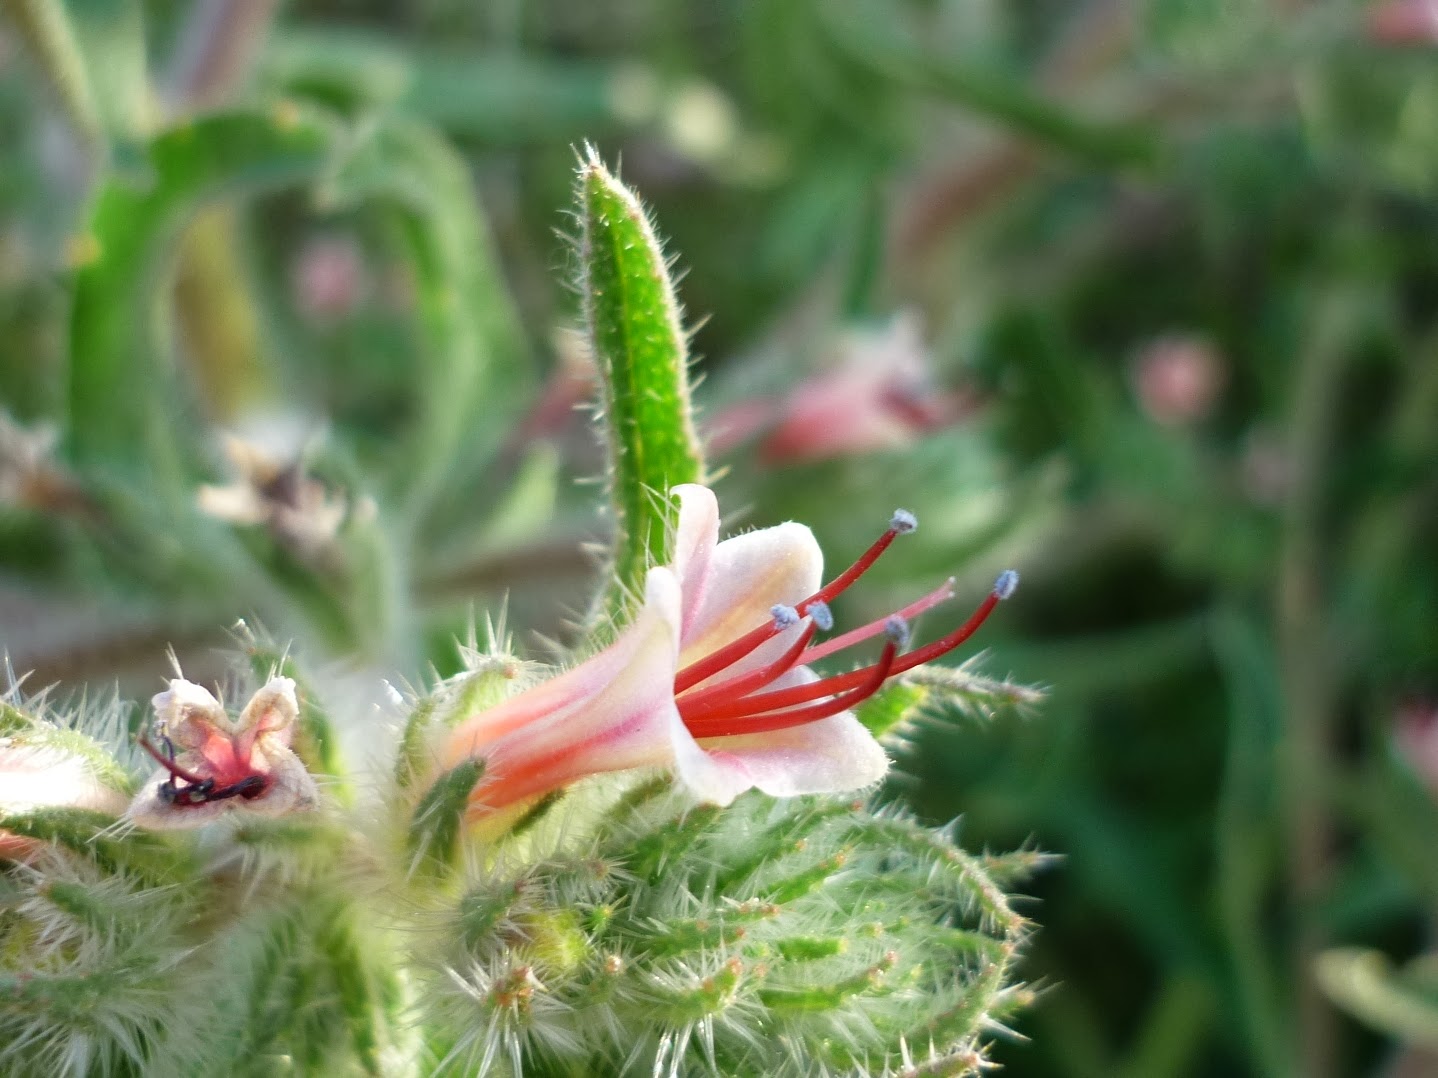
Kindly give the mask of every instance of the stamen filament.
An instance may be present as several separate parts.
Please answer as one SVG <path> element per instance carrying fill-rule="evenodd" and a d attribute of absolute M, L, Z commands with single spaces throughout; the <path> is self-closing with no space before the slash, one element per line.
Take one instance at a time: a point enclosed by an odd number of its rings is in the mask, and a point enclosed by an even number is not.
<path fill-rule="evenodd" d="M 201 785 L 206 779 L 175 763 L 175 761 L 160 753 L 146 736 L 141 735 L 137 740 L 141 747 L 145 749 L 153 758 L 175 778 L 179 778 L 192 785 Z"/>
<path fill-rule="evenodd" d="M 724 704 L 697 708 L 684 715 L 685 722 L 692 732 L 717 718 L 736 719 L 761 716 L 778 708 L 788 708 L 864 686 L 879 666 L 871 666 L 836 675 L 808 684 L 753 695 Z M 897 675 L 940 656 L 956 648 L 976 632 L 1000 601 L 999 595 L 992 590 L 967 621 L 951 633 L 897 659 L 884 677 Z M 696 737 L 720 735 L 694 733 Z"/>
<path fill-rule="evenodd" d="M 884 632 L 888 618 L 884 617 L 815 646 L 805 653 L 801 661 L 805 666 Z M 923 613 L 953 597 L 955 580 L 951 577 L 939 588 L 897 611 L 895 615 L 910 622 Z"/>
<path fill-rule="evenodd" d="M 782 630 L 771 622 L 756 628 L 678 672 L 674 685 L 676 695 L 682 693 L 743 658 Z M 809 606 L 817 602 L 828 603 L 847 589 L 865 573 L 884 552 L 897 536 L 910 528 L 896 528 L 891 521 L 891 527 L 880 536 L 857 561 L 832 581 L 793 607 L 800 616 L 806 615 Z"/>
<path fill-rule="evenodd" d="M 682 716 L 687 707 L 691 709 L 721 699 L 735 699 L 771 683 L 798 664 L 818 629 L 812 619 L 800 633 L 791 647 L 777 660 L 749 673 L 696 691 L 676 701 Z"/>
<path fill-rule="evenodd" d="M 763 733 L 805 725 L 846 711 L 876 693 L 893 672 L 898 646 L 891 640 L 885 646 L 878 662 L 865 670 L 854 672 L 866 675 L 860 683 L 850 691 L 815 704 L 771 714 L 743 715 L 712 714 L 702 719 L 685 719 L 685 725 L 696 739 Z M 771 692 L 762 696 L 777 695 Z"/>

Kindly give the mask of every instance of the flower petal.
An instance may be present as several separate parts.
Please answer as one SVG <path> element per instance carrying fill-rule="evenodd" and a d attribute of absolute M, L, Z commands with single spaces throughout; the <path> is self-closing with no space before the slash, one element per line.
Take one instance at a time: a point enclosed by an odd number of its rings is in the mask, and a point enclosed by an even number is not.
<path fill-rule="evenodd" d="M 848 710 L 827 718 L 781 730 L 695 741 L 680 722 L 671 734 L 675 742 L 676 769 L 682 782 L 702 800 L 726 805 L 748 788 L 757 788 L 772 796 L 783 797 L 816 793 L 834 793 L 860 789 L 881 780 L 890 766 L 886 753 L 864 726 Z M 819 676 L 803 666 L 787 673 L 775 682 L 776 689 L 816 681 Z"/>
<path fill-rule="evenodd" d="M 266 734 L 260 738 L 254 755 L 256 764 L 264 763 L 270 784 L 262 796 L 235 805 L 244 810 L 266 816 L 278 816 L 296 812 L 315 811 L 319 805 L 319 792 L 314 780 L 298 756 L 272 734 Z"/>
<path fill-rule="evenodd" d="M 776 605 L 793 605 L 817 591 L 822 581 L 823 555 L 809 527 L 791 522 L 733 537 L 718 544 L 709 561 L 708 579 L 693 616 L 686 624 L 681 667 L 708 654 L 772 619 L 771 608 Z M 799 628 L 795 626 L 726 671 L 727 677 L 772 661 L 786 649 Z"/>
<path fill-rule="evenodd" d="M 552 723 L 555 716 L 566 716 L 580 710 L 612 684 L 624 678 L 629 668 L 642 661 L 647 650 L 655 644 L 653 636 L 658 631 L 676 647 L 681 604 L 677 582 L 669 570 L 651 570 L 646 583 L 646 600 L 638 616 L 609 646 L 570 670 L 525 691 L 458 724 L 446 740 L 437 765 L 446 771 L 466 759 L 485 755 L 486 747 L 536 724 Z M 667 681 L 662 679 L 650 688 L 672 694 L 673 658 L 665 660 L 670 669 Z"/>
<path fill-rule="evenodd" d="M 505 733 L 497 738 L 487 737 L 488 730 L 474 719 L 457 730 L 446 747 L 443 763 L 449 768 L 471 754 L 484 758 L 488 770 L 471 798 L 477 810 L 497 808 L 558 787 L 586 775 L 649 766 L 668 766 L 671 761 L 669 725 L 679 721 L 672 690 L 678 646 L 681 599 L 678 581 L 668 569 L 660 567 L 648 572 L 644 607 L 611 647 L 533 693 L 561 701 L 552 711 L 534 705 L 528 692 L 492 710 L 521 709 L 527 718 L 519 724 L 504 720 Z M 543 690 L 567 678 L 570 686 L 563 697 Z"/>
<path fill-rule="evenodd" d="M 709 585 L 711 560 L 718 543 L 719 517 L 717 501 L 711 489 L 695 484 L 683 484 L 673 488 L 671 494 L 679 499 L 679 512 L 669 567 L 679 582 L 682 598 L 682 639 L 689 638 Z"/>
<path fill-rule="evenodd" d="M 248 756 L 250 748 L 258 737 L 264 735 L 269 743 L 288 746 L 292 742 L 298 710 L 294 679 L 276 676 L 272 678 L 254 694 L 240 715 L 236 725 L 237 753 L 243 758 Z"/>
<path fill-rule="evenodd" d="M 152 697 L 152 706 L 165 734 L 178 746 L 184 748 L 196 748 L 205 742 L 216 729 L 229 734 L 233 728 L 224 710 L 214 696 L 202 686 L 178 677 L 169 681 L 169 689 Z"/>

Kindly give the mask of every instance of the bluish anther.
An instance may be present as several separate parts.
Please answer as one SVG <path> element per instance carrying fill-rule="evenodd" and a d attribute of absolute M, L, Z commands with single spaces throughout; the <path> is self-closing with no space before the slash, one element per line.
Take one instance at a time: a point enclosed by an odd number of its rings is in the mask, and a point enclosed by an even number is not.
<path fill-rule="evenodd" d="M 910 511 L 903 509 L 896 509 L 891 517 L 889 529 L 898 534 L 906 534 L 915 531 L 918 525 L 916 516 Z"/>
<path fill-rule="evenodd" d="M 910 638 L 910 625 L 904 618 L 894 615 L 886 619 L 884 630 L 887 638 L 900 648 L 906 647 Z"/>
<path fill-rule="evenodd" d="M 833 628 L 834 622 L 831 610 L 827 604 L 821 601 L 816 601 L 809 604 L 806 611 L 820 631 L 828 632 Z"/>
<path fill-rule="evenodd" d="M 998 600 L 1005 600 L 1012 596 L 1019 583 L 1019 575 L 1015 570 L 1009 569 L 1000 573 L 993 586 L 992 593 Z"/>
<path fill-rule="evenodd" d="M 799 622 L 800 616 L 794 607 L 781 604 L 777 604 L 771 608 L 770 613 L 774 620 L 774 629 L 783 630 L 792 627 Z"/>

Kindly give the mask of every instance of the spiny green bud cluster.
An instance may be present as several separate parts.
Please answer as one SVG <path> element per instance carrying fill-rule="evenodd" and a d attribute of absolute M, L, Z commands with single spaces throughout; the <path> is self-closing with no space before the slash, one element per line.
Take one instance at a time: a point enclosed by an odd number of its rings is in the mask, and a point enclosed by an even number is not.
<path fill-rule="evenodd" d="M 230 814 L 200 830 L 144 831 L 125 818 L 124 805 L 158 764 L 135 748 L 136 715 L 118 704 L 88 704 L 68 712 L 11 691 L 0 707 L 0 871 L 0 1074 L 20 1076 L 364 1074 L 489 1074 L 514 1078 L 632 1073 L 886 1076 L 972 1073 L 985 1065 L 991 1042 L 1030 995 L 1014 981 L 1014 962 L 1029 927 L 1005 894 L 1043 861 L 1035 852 L 980 858 L 902 813 L 842 797 L 773 798 L 750 792 L 726 809 L 697 804 L 667 778 L 600 777 L 544 796 L 496 833 L 468 827 L 469 796 L 485 767 L 472 759 L 409 784 L 404 744 L 431 762 L 433 740 L 472 708 L 497 702 L 534 673 L 518 661 L 484 662 L 420 700 L 400 739 L 395 779 L 382 790 L 358 790 L 343 778 L 328 721 L 290 657 L 247 638 L 229 693 L 231 712 L 282 664 L 299 686 L 299 744 L 320 782 L 322 809 L 273 818 L 248 813 L 236 797 Z"/>
<path fill-rule="evenodd" d="M 983 1065 L 986 1044 L 1029 996 L 1012 981 L 1012 964 L 1027 927 L 995 881 L 995 873 L 1017 876 L 1034 858 L 979 860 L 963 852 L 945 832 L 928 829 L 904 815 L 842 798 L 808 797 L 777 801 L 751 792 L 726 810 L 689 805 L 662 780 L 636 787 L 606 812 L 587 839 L 559 843 L 545 854 L 503 855 L 469 881 L 423 959 L 430 968 L 423 995 L 438 1074 L 579 1075 L 612 1073 L 812 1075 L 965 1074 Z"/>
<path fill-rule="evenodd" d="M 155 1076 L 205 1074 L 335 1073 L 334 1067 L 377 1073 L 400 1003 L 385 937 L 366 925 L 377 921 L 366 859 L 357 855 L 354 835 L 324 815 L 281 820 L 251 819 L 203 833 L 155 833 L 134 827 L 120 816 L 145 766 L 132 749 L 120 707 L 87 705 L 69 716 L 12 692 L 0 705 L 0 1071 L 7 1076 Z M 64 796 L 77 804 L 46 803 Z"/>

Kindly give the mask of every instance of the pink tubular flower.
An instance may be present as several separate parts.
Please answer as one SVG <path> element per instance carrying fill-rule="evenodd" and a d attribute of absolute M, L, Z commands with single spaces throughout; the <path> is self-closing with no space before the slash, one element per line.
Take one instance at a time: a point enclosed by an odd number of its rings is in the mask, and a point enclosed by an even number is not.
<path fill-rule="evenodd" d="M 232 722 L 219 702 L 203 687 L 182 679 L 172 679 L 168 690 L 153 697 L 159 747 L 143 737 L 141 743 L 161 766 L 130 804 L 127 816 L 141 826 L 158 829 L 198 827 L 234 810 L 272 817 L 316 808 L 319 797 L 312 777 L 290 747 L 298 711 L 293 680 L 275 676 L 253 696 L 236 722 Z"/>
<path fill-rule="evenodd" d="M 1431 46 L 1438 43 L 1438 0 L 1386 0 L 1369 7 L 1365 14 L 1367 37 L 1374 43 L 1387 46 Z"/>
<path fill-rule="evenodd" d="M 668 767 L 699 800 L 725 805 L 751 787 L 775 796 L 854 790 L 878 782 L 888 768 L 885 752 L 850 710 L 895 675 L 935 658 L 965 641 L 1017 584 L 1017 575 L 1007 571 L 970 619 L 947 636 L 901 656 L 909 619 L 952 596 L 952 580 L 894 614 L 816 646 L 814 635 L 833 626 L 827 604 L 856 581 L 896 538 L 917 526 L 911 514 L 896 511 L 888 529 L 851 568 L 821 587 L 822 555 L 812 534 L 803 524 L 787 523 L 718 542 L 718 505 L 707 487 L 675 487 L 680 506 L 672 564 L 649 571 L 642 609 L 613 644 L 573 669 L 461 722 L 451 733 L 439 760 L 448 769 L 469 758 L 483 759 L 486 773 L 469 798 L 472 816 L 524 802 L 588 775 L 644 767 Z M 822 679 L 806 664 L 880 635 L 888 637 L 877 663 Z"/>
<path fill-rule="evenodd" d="M 28 860 L 49 845 L 44 841 L 24 836 L 3 828 L 4 817 L 58 808 L 88 809 L 118 816 L 124 809 L 127 797 L 114 786 L 103 781 L 93 761 L 58 744 L 50 744 L 22 735 L 0 737 L 0 859 Z"/>
<path fill-rule="evenodd" d="M 807 462 L 908 447 L 925 434 L 955 423 L 966 409 L 964 400 L 935 386 L 917 318 L 905 313 L 880 330 L 850 332 L 840 342 L 838 363 L 798 384 L 778 409 L 777 424 L 760 445 L 760 454 L 767 462 Z"/>

